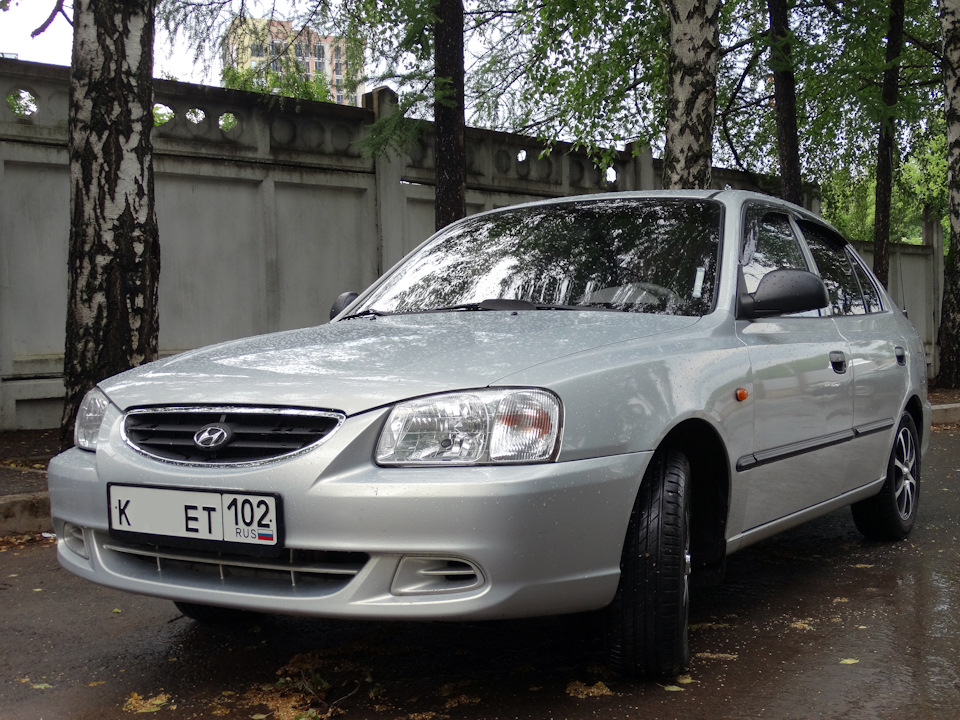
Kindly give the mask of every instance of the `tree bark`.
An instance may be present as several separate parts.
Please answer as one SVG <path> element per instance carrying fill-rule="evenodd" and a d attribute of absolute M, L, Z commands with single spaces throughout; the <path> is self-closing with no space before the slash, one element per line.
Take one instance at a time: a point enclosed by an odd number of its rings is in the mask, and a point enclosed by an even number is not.
<path fill-rule="evenodd" d="M 716 111 L 716 80 L 719 55 L 719 0 L 666 0 L 665 5 L 670 19 L 670 33 L 666 109 L 666 131 L 662 183 L 668 189 L 703 189 L 711 187 L 712 145 Z"/>
<path fill-rule="evenodd" d="M 960 0 L 941 0 L 940 4 L 943 39 L 943 74 L 944 78 L 947 132 L 948 188 L 950 227 L 944 275 L 944 291 L 939 338 L 939 373 L 937 381 L 941 387 L 960 388 Z"/>
<path fill-rule="evenodd" d="M 466 167 L 465 134 L 464 8 L 462 0 L 437 0 L 437 20 L 434 27 L 436 100 L 434 105 L 436 192 L 435 218 L 437 230 L 466 215 Z"/>
<path fill-rule="evenodd" d="M 160 265 L 158 231 L 155 212 L 152 144 L 154 0 L 74 0 L 74 28 L 68 137 L 71 218 L 68 260 L 69 279 L 64 370 L 66 393 L 60 440 L 66 446 L 72 443 L 72 428 L 82 396 L 100 380 L 156 358 L 158 354 L 158 282 Z"/>
<path fill-rule="evenodd" d="M 873 269 L 877 278 L 885 287 L 889 283 L 889 246 L 896 121 L 895 116 L 899 93 L 899 61 L 903 45 L 905 0 L 891 0 L 886 51 L 886 68 L 883 76 L 881 96 L 885 111 L 885 116 L 881 123 L 879 135 L 876 180 Z"/>
<path fill-rule="evenodd" d="M 789 22 L 789 12 L 787 0 L 769 0 L 771 54 L 770 64 L 774 82 L 775 116 L 777 134 L 781 184 L 781 194 L 784 199 L 797 204 L 803 204 L 803 195 L 801 177 L 797 120 L 796 86 L 792 55 Z"/>

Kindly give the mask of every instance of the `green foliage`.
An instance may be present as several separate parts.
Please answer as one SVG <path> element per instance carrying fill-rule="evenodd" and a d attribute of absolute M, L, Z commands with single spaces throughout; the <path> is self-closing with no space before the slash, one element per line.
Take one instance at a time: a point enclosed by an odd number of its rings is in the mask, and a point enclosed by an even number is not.
<path fill-rule="evenodd" d="M 881 80 L 886 67 L 885 46 L 889 7 L 885 0 L 865 0 L 856 4 L 827 2 L 797 6 L 792 13 L 791 48 L 796 71 L 799 134 L 805 179 L 826 181 L 840 164 L 856 174 L 856 168 L 873 167 L 880 124 L 889 114 L 881 99 Z M 723 41 L 728 48 L 721 82 L 718 125 L 725 131 L 726 156 L 743 169 L 764 172 L 777 172 L 772 87 L 768 80 L 767 5 L 759 0 L 742 0 L 734 4 L 736 14 Z M 907 0 L 906 42 L 901 60 L 900 96 L 897 106 L 897 144 L 903 157 L 910 152 L 918 132 L 925 126 L 933 108 L 942 106 L 942 92 L 936 53 L 938 33 L 936 3 L 926 0 Z"/>
<path fill-rule="evenodd" d="M 165 105 L 158 103 L 153 106 L 154 127 L 158 127 L 168 122 L 173 119 L 174 113 L 172 109 Z"/>
<path fill-rule="evenodd" d="M 312 79 L 308 79 L 306 69 L 294 60 L 285 58 L 281 61 L 281 70 L 278 72 L 265 65 L 258 68 L 243 68 L 225 67 L 221 74 L 223 85 L 227 88 L 270 95 L 326 102 L 331 101 L 331 91 L 325 78 L 319 72 Z"/>
<path fill-rule="evenodd" d="M 656 145 L 663 129 L 668 21 L 657 2 L 650 0 L 558 0 L 544 4 L 535 0 L 517 0 L 512 13 L 498 13 L 494 3 L 478 12 L 478 41 L 485 51 L 475 67 L 471 83 L 479 120 L 496 128 L 537 134 L 542 140 L 569 140 L 591 151 L 601 164 L 610 163 L 609 149 L 637 140 Z"/>
<path fill-rule="evenodd" d="M 11 111 L 19 117 L 28 117 L 34 114 L 37 110 L 37 106 L 35 98 L 26 90 L 20 90 L 12 92 L 6 96 L 6 101 Z"/>
<path fill-rule="evenodd" d="M 437 90 L 434 81 L 433 37 L 432 27 L 436 20 L 435 0 L 426 2 L 419 0 L 342 0 L 334 19 L 339 33 L 347 39 L 347 58 L 351 68 L 364 67 L 360 60 L 365 52 L 375 66 L 373 72 L 363 79 L 370 85 L 387 84 L 397 88 L 401 109 L 410 117 L 425 118 L 431 115 Z M 381 128 L 377 132 L 385 133 L 388 128 Z M 396 129 L 402 129 L 402 124 L 396 124 Z M 387 144 L 399 144 L 399 139 Z"/>
<path fill-rule="evenodd" d="M 895 173 L 891 214 L 891 242 L 918 244 L 922 242 L 924 208 L 928 207 L 942 222 L 947 231 L 946 145 L 945 126 L 941 115 L 932 119 L 928 131 L 918 134 L 913 140 L 913 149 Z M 855 172 L 845 165 L 840 165 L 821 181 L 821 195 L 824 217 L 851 240 L 867 243 L 873 243 L 874 208 L 876 184 L 872 173 L 863 171 Z"/>

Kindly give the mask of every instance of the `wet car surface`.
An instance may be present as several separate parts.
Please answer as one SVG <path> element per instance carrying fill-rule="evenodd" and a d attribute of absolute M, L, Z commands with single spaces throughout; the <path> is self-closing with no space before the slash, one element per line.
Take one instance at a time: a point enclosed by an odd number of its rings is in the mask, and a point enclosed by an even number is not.
<path fill-rule="evenodd" d="M 190 618 L 214 622 L 232 608 L 328 617 L 421 620 L 487 620 L 602 610 L 607 662 L 623 675 L 670 676 L 687 664 L 691 581 L 720 578 L 728 554 L 851 503 L 858 529 L 871 539 L 901 539 L 915 525 L 922 453 L 930 438 L 925 357 L 917 335 L 842 238 L 810 213 L 772 198 L 736 191 L 608 195 L 534 204 L 473 216 L 439 233 L 352 303 L 329 325 L 233 342 L 180 355 L 106 380 L 88 395 L 77 422 L 77 446 L 50 464 L 51 499 L 62 565 L 79 575 L 112 587 L 173 599 Z"/>

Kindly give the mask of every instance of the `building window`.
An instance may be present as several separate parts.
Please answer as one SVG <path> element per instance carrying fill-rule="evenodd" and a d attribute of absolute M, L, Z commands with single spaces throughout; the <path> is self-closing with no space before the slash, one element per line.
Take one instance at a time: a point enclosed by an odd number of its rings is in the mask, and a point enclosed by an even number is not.
<path fill-rule="evenodd" d="M 338 76 L 342 76 L 342 65 L 344 65 L 340 62 L 335 62 L 334 70 L 334 74 Z"/>
<path fill-rule="evenodd" d="M 251 43 L 249 47 L 250 55 L 253 57 L 263 57 L 266 53 L 266 46 L 262 43 Z"/>
<path fill-rule="evenodd" d="M 341 58 L 341 45 L 340 47 L 339 45 L 334 47 L 334 59 L 336 60 L 340 60 Z"/>
<path fill-rule="evenodd" d="M 318 62 L 323 63 L 325 59 L 325 47 L 320 43 L 315 43 L 313 47 L 314 47 L 314 56 Z"/>
<path fill-rule="evenodd" d="M 337 104 L 343 104 L 344 100 L 344 96 L 341 92 L 336 95 L 336 100 Z"/>

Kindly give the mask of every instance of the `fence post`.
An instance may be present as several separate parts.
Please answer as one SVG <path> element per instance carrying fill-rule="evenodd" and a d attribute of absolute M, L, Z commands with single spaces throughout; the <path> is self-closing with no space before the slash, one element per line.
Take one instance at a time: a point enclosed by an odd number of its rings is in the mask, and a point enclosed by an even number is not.
<path fill-rule="evenodd" d="M 388 149 L 374 158 L 376 201 L 377 275 L 381 275 L 403 257 L 405 245 L 406 213 L 405 199 L 401 183 L 405 159 L 398 150 Z M 386 87 L 380 87 L 364 95 L 363 102 L 365 108 L 372 109 L 377 120 L 399 111 L 398 97 L 394 91 Z"/>
<path fill-rule="evenodd" d="M 940 216 L 927 204 L 923 209 L 922 218 L 922 241 L 923 245 L 931 248 L 930 278 L 927 284 L 927 309 L 931 313 L 932 331 L 932 349 L 929 371 L 930 376 L 936 378 L 939 374 L 939 330 L 940 326 L 943 295 L 944 251 L 944 235 Z"/>

